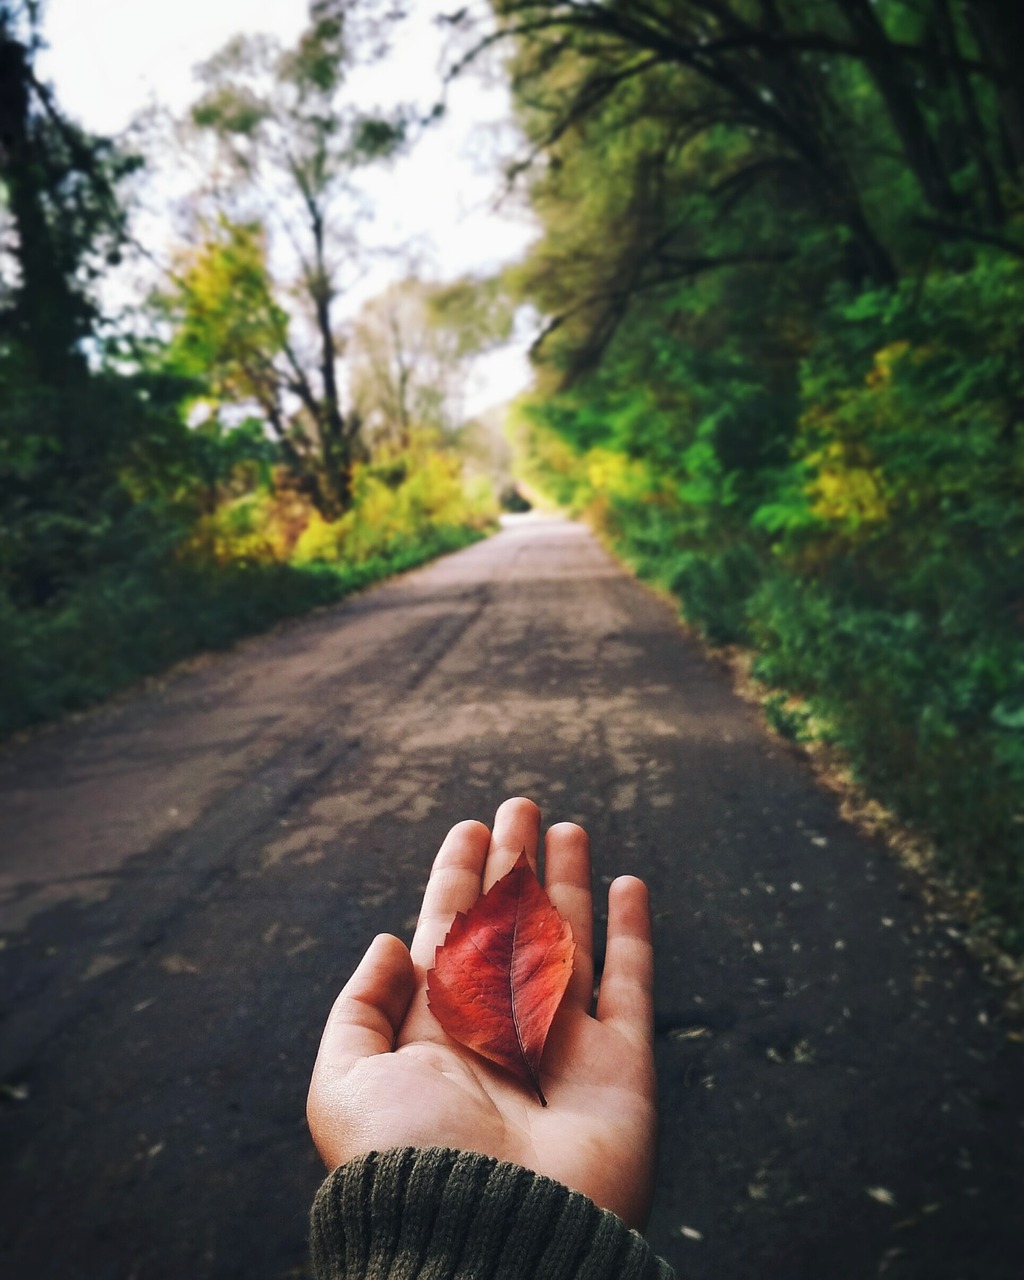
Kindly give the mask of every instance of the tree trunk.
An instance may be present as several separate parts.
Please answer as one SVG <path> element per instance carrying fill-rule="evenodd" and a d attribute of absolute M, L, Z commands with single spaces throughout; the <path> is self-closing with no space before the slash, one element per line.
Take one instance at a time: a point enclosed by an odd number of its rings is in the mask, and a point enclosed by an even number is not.
<path fill-rule="evenodd" d="M 984 55 L 997 73 L 998 92 L 1002 119 L 1017 178 L 1024 167 L 1024 80 L 1021 76 L 1020 61 L 1024 43 L 1024 7 L 1016 0 L 967 0 L 966 11 L 978 36 Z"/>
<path fill-rule="evenodd" d="M 982 197 L 984 221 L 990 226 L 1000 226 L 1005 219 L 1005 212 L 996 172 L 989 149 L 989 140 L 968 73 L 958 59 L 959 50 L 956 24 L 950 0 L 936 0 L 935 13 L 939 43 L 952 68 L 951 73 L 961 107 L 964 139 L 977 174 Z"/>
<path fill-rule="evenodd" d="M 886 106 L 893 127 L 899 139 L 908 163 L 928 203 L 938 212 L 949 215 L 962 211 L 962 201 L 952 187 L 941 156 L 918 104 L 912 87 L 907 80 L 904 65 L 894 49 L 890 56 L 872 57 L 863 61 Z M 891 47 L 886 32 L 870 0 L 839 0 L 839 5 L 854 33 L 874 47 L 883 49 Z"/>
<path fill-rule="evenodd" d="M 334 516 L 340 516 L 351 507 L 352 499 L 352 447 L 351 432 L 341 409 L 336 370 L 337 348 L 331 321 L 332 289 L 324 255 L 324 227 L 320 210 L 310 201 L 315 250 L 315 278 L 313 282 L 313 295 L 316 321 L 320 342 L 320 367 L 322 394 L 318 426 L 320 432 L 324 470 L 325 491 L 329 494 Z"/>
<path fill-rule="evenodd" d="M 8 328 L 30 356 L 41 379 L 53 385 L 63 385 L 72 369 L 84 374 L 85 362 L 73 348 L 81 330 L 82 306 L 69 287 L 64 271 L 64 261 L 53 241 L 42 198 L 48 174 L 46 161 L 32 132 L 30 94 L 33 79 L 27 48 L 11 37 L 4 25 L 0 25 L 0 173 L 6 186 L 17 239 L 15 252 L 21 275 Z"/>

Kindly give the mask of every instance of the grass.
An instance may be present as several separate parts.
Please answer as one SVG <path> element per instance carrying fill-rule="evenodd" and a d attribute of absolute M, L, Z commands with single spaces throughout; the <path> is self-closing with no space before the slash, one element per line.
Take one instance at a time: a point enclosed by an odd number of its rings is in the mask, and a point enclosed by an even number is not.
<path fill-rule="evenodd" d="M 25 728 L 93 705 L 128 685 L 198 653 L 225 648 L 245 636 L 265 631 L 280 621 L 338 601 L 356 591 L 485 537 L 477 528 L 444 526 L 358 563 L 231 563 L 224 565 L 168 558 L 105 570 L 79 583 L 52 607 L 21 611 L 0 593 L 0 739 Z"/>

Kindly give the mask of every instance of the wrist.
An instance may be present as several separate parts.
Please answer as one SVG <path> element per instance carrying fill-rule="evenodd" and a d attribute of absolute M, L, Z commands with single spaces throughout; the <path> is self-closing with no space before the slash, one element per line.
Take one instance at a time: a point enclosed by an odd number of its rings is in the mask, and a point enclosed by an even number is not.
<path fill-rule="evenodd" d="M 614 1280 L 626 1274 L 639 1280 L 671 1280 L 671 1270 L 651 1252 L 643 1237 L 582 1194 L 524 1168 L 475 1153 L 436 1147 L 394 1149 L 360 1156 L 335 1170 L 322 1185 L 313 1207 L 311 1244 L 318 1280 L 364 1280 L 394 1273 L 410 1278 L 442 1273 L 468 1280 L 521 1280 L 522 1276 L 542 1275 L 552 1280 Z"/>

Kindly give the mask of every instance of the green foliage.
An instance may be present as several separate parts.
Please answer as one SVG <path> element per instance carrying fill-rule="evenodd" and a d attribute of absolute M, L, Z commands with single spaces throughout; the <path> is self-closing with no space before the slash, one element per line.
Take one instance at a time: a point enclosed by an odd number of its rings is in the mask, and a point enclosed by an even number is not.
<path fill-rule="evenodd" d="M 114 184 L 135 163 L 66 122 L 32 72 L 33 41 L 18 22 L 32 8 L 0 0 L 0 192 L 8 219 L 4 263 L 18 268 L 0 283 L 0 734 L 82 707 L 199 649 L 215 648 L 483 535 L 494 518 L 494 499 L 463 480 L 460 461 L 425 438 L 418 422 L 406 442 L 410 451 L 371 460 L 357 457 L 358 418 L 342 415 L 335 365 L 338 352 L 331 316 L 337 244 L 349 231 L 336 221 L 352 167 L 396 150 L 402 122 L 369 119 L 336 98 L 348 67 L 351 6 L 341 0 L 315 0 L 307 32 L 290 52 L 256 41 L 234 40 L 207 69 L 208 92 L 195 111 L 197 123 L 213 133 L 229 160 L 233 202 L 198 223 L 201 241 L 179 259 L 174 283 L 152 304 L 150 319 L 169 341 L 102 334 L 89 284 L 115 256 L 125 217 Z M 301 282 L 314 322 L 295 338 L 296 313 L 277 300 L 290 295 L 272 278 L 265 217 L 239 216 L 267 163 L 291 178 L 291 207 L 275 209 L 278 225 L 299 210 Z"/>
<path fill-rule="evenodd" d="M 181 258 L 172 288 L 156 300 L 174 327 L 165 357 L 168 367 L 193 383 L 198 396 L 209 399 L 214 405 L 255 401 L 269 417 L 278 409 L 278 380 L 273 366 L 288 342 L 288 314 L 275 302 L 267 268 L 265 236 L 259 224 L 237 224 L 222 216 L 209 228 L 199 248 Z"/>
<path fill-rule="evenodd" d="M 261 431 L 243 426 L 223 436 L 213 424 L 188 435 L 181 474 L 204 478 L 214 493 L 199 519 L 193 504 L 174 505 L 122 491 L 119 500 L 78 517 L 36 506 L 7 527 L 2 549 L 7 576 L 0 586 L 0 736 L 31 723 L 87 706 L 126 684 L 202 649 L 222 647 L 283 618 L 341 598 L 352 591 L 485 535 L 495 516 L 494 497 L 464 484 L 458 459 L 421 443 L 413 456 L 392 458 L 390 465 L 359 468 L 354 508 L 334 523 L 324 522 L 307 497 L 293 487 L 287 468 L 271 468 Z"/>
<path fill-rule="evenodd" d="M 224 438 L 198 433 L 189 438 L 194 450 L 200 441 L 217 449 L 213 474 L 219 479 L 221 499 L 205 516 L 171 520 L 167 509 L 138 501 L 125 505 L 117 524 L 88 529 L 94 550 L 90 561 L 64 567 L 58 586 L 42 602 L 0 586 L 0 736 L 30 723 L 87 706 L 126 684 L 200 650 L 221 647 L 283 618 L 338 599 L 352 591 L 481 537 L 493 525 L 494 497 L 464 485 L 458 460 L 421 442 L 414 455 L 393 458 L 389 466 L 363 467 L 357 480 L 355 507 L 337 522 L 325 523 L 282 467 L 273 472 L 274 484 L 231 495 L 238 473 L 259 463 L 259 437 L 243 426 Z M 46 557 L 47 514 L 38 511 L 21 532 L 34 534 L 36 560 Z M 83 527 L 64 523 L 53 533 L 57 549 L 49 553 L 57 565 L 68 537 L 83 537 Z"/>
<path fill-rule="evenodd" d="M 266 629 L 280 620 L 338 600 L 381 579 L 468 544 L 484 535 L 477 528 L 446 526 L 415 540 L 393 542 L 388 549 L 352 565 L 344 562 L 303 564 L 245 562 L 220 564 L 200 558 L 144 557 L 129 565 L 122 564 L 81 580 L 57 602 L 40 611 L 16 608 L 7 593 L 0 590 L 0 738 L 29 724 L 88 706 L 146 675 L 156 674 L 175 662 L 198 652 L 226 647 L 241 637 Z"/>
<path fill-rule="evenodd" d="M 620 5 L 561 6 L 501 0 L 498 18 L 515 41 L 513 72 L 522 122 L 545 162 L 531 176 L 531 198 L 544 230 L 517 277 L 521 293 L 547 316 L 537 389 L 514 423 L 527 481 L 562 505 L 590 516 L 641 574 L 679 595 L 685 614 L 714 642 L 755 646 L 760 676 L 776 687 L 765 713 L 786 736 L 831 735 L 878 797 L 932 836 L 952 877 L 981 895 L 980 911 L 1009 944 L 1024 950 L 1024 635 L 1024 352 L 1019 333 L 1024 294 L 1024 94 L 1005 87 L 1002 45 L 1016 21 L 995 6 L 833 0 L 817 5 L 688 4 L 656 0 L 624 19 Z"/>
<path fill-rule="evenodd" d="M 319 0 L 310 6 L 310 22 L 294 46 L 284 49 L 265 37 L 237 36 L 197 71 L 205 89 L 189 114 L 201 152 L 217 154 L 216 174 L 203 198 L 207 209 L 205 240 L 179 277 L 171 306 L 177 325 L 174 359 L 204 375 L 212 395 L 254 402 L 325 520 L 341 516 L 352 504 L 352 467 L 361 452 L 361 415 L 347 406 L 338 368 L 342 347 L 337 321 L 338 297 L 358 278 L 356 228 L 362 214 L 351 176 L 360 166 L 394 156 L 405 139 L 405 123 L 400 112 L 386 118 L 366 115 L 344 90 L 357 48 L 380 44 L 395 13 L 377 18 L 366 3 L 363 23 L 356 23 L 357 7 L 344 0 Z"/>
<path fill-rule="evenodd" d="M 943 863 L 960 884 L 982 888 L 981 920 L 1014 948 L 1024 947 L 1024 835 L 1019 798 L 1024 794 L 1024 660 L 1020 585 L 1024 578 L 1024 448 L 1018 328 L 1024 269 L 1010 259 L 982 257 L 972 269 L 859 294 L 839 290 L 821 319 L 820 336 L 799 364 L 800 393 L 786 450 L 780 455 L 781 425 L 760 436 L 768 447 L 746 448 L 744 402 L 771 406 L 748 367 L 737 381 L 726 361 L 704 362 L 684 404 L 648 378 L 638 391 L 639 365 L 625 341 L 612 344 L 598 376 L 529 407 L 532 424 L 520 429 L 535 485 L 596 520 L 637 571 L 679 595 L 686 615 L 715 643 L 739 641 L 757 648 L 756 675 L 776 688 L 765 713 L 780 732 L 799 741 L 823 731 L 848 754 L 859 777 L 895 810 L 934 837 Z M 700 417 L 701 405 L 718 393 L 725 408 Z M 685 350 L 680 357 L 692 375 L 698 367 Z M 673 408 L 659 418 L 659 401 Z"/>
<path fill-rule="evenodd" d="M 751 603 L 755 636 L 762 653 L 755 673 L 772 683 L 804 692 L 814 710 L 828 719 L 833 738 L 847 751 L 863 781 L 903 816 L 911 818 L 936 839 L 940 859 L 963 886 L 978 886 L 984 891 L 984 911 L 997 918 L 1004 942 L 1019 949 L 1024 943 L 1020 920 L 1024 897 L 1024 840 L 1020 820 L 1020 798 L 1024 791 L 1024 740 L 1019 729 L 1003 724 L 1000 713 L 1024 702 L 1024 649 L 1018 636 L 996 634 L 971 624 L 934 629 L 919 611 L 898 612 L 883 596 L 875 606 L 853 603 L 842 592 L 777 575 L 764 584 Z"/>
<path fill-rule="evenodd" d="M 0 214 L 5 222 L 3 256 L 0 260 L 0 357 L 16 350 L 31 375 L 54 385 L 83 372 L 80 343 L 91 334 L 98 315 L 90 287 L 106 268 L 118 261 L 124 240 L 125 214 L 117 194 L 119 181 L 138 167 L 139 160 L 106 139 L 87 134 L 61 113 L 50 90 L 36 78 L 33 63 L 38 47 L 38 4 L 15 0 L 0 0 Z"/>
<path fill-rule="evenodd" d="M 438 530 L 466 528 L 486 529 L 497 515 L 493 496 L 488 489 L 471 491 L 462 478 L 460 460 L 454 455 L 429 448 L 420 440 L 408 454 L 372 465 L 359 465 L 355 473 L 353 509 L 332 523 L 315 513 L 293 549 L 296 563 L 334 562 L 339 560 L 358 565 L 376 556 L 393 554 L 397 549 L 429 537 Z"/>
<path fill-rule="evenodd" d="M 761 706 L 766 719 L 775 731 L 789 740 L 801 743 L 808 743 L 815 740 L 815 733 L 811 726 L 812 712 L 806 703 L 794 700 L 781 691 L 774 691 L 765 698 Z"/>
<path fill-rule="evenodd" d="M 19 602 L 42 604 L 76 578 L 132 551 L 139 540 L 159 543 L 180 524 L 182 514 L 173 496 L 186 466 L 188 439 L 184 426 L 158 402 L 158 388 L 147 379 L 78 372 L 59 384 L 41 383 L 17 347 L 0 354 L 0 584 Z"/>

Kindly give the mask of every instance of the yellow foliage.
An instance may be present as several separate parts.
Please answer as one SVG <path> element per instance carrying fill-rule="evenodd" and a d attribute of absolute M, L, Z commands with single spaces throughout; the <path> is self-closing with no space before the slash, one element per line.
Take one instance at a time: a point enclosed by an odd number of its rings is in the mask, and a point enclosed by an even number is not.
<path fill-rule="evenodd" d="M 314 512 L 293 551 L 297 562 L 343 559 L 354 564 L 386 552 L 399 544 L 425 537 L 434 527 L 471 526 L 483 528 L 496 517 L 496 505 L 489 484 L 479 479 L 470 485 L 464 484 L 460 460 L 452 454 L 414 443 L 408 451 L 389 458 L 387 464 L 357 464 L 353 473 L 354 507 L 337 521 L 327 522 Z"/>
<path fill-rule="evenodd" d="M 910 350 L 910 343 L 904 339 L 888 344 L 875 353 L 873 369 L 867 375 L 866 382 L 869 387 L 879 387 L 891 381 L 895 364 Z"/>
<path fill-rule="evenodd" d="M 859 464 L 853 459 L 856 452 L 838 441 L 833 441 L 822 450 L 808 457 L 807 462 L 816 469 L 814 479 L 807 485 L 807 491 L 813 502 L 812 510 L 818 518 L 850 525 L 884 522 L 889 513 L 882 485 L 882 473 L 876 468 Z"/>
<path fill-rule="evenodd" d="M 587 453 L 587 477 L 592 488 L 598 493 L 611 493 L 620 492 L 628 486 L 629 473 L 632 466 L 631 460 L 622 453 L 602 448 L 594 448 Z"/>
<path fill-rule="evenodd" d="M 197 522 L 190 541 L 194 550 L 220 563 L 243 561 L 254 563 L 332 561 L 360 562 L 426 538 L 438 526 L 486 528 L 497 516 L 497 506 L 489 481 L 480 477 L 465 483 L 460 458 L 421 439 L 405 451 L 373 464 L 356 464 L 353 470 L 353 507 L 336 521 L 326 521 L 283 472 L 276 474 L 274 488 L 231 500 Z"/>
<path fill-rule="evenodd" d="M 292 489 L 285 488 L 251 494 L 223 503 L 214 513 L 202 517 L 195 526 L 190 540 L 194 548 L 219 563 L 242 561 L 253 563 L 283 562 L 288 560 L 297 540 L 313 513 L 307 499 Z"/>
<path fill-rule="evenodd" d="M 863 388 L 845 393 L 832 410 L 812 405 L 800 419 L 803 431 L 825 442 L 804 458 L 813 475 L 805 490 L 811 500 L 815 517 L 844 527 L 849 534 L 861 526 L 882 524 L 891 517 L 891 505 L 883 472 L 875 462 L 869 443 L 873 434 L 901 411 L 894 397 L 893 375 L 898 363 L 909 355 L 916 359 L 916 353 L 909 342 L 901 339 L 878 349 Z"/>
<path fill-rule="evenodd" d="M 298 540 L 294 549 L 293 558 L 297 563 L 307 563 L 313 561 L 330 561 L 341 559 L 347 527 L 346 516 L 334 522 L 326 522 L 318 512 L 313 511 L 304 531 Z"/>

